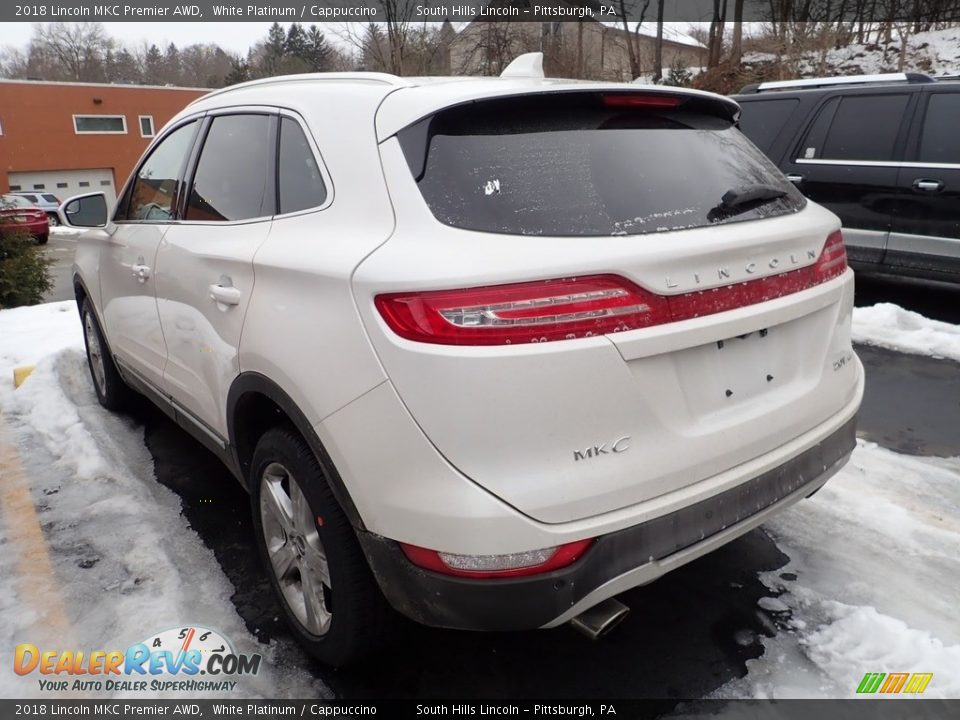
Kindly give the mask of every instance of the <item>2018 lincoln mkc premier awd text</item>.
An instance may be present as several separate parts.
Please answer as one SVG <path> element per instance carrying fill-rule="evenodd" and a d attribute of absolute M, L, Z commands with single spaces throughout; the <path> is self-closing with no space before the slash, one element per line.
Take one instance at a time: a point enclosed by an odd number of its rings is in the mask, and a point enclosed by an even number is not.
<path fill-rule="evenodd" d="M 736 127 L 738 105 L 723 97 L 685 89 L 542 79 L 536 57 L 522 56 L 499 78 L 411 79 L 368 73 L 291 76 L 252 82 L 208 94 L 181 111 L 151 144 L 109 215 L 102 194 L 73 197 L 62 208 L 68 224 L 87 227 L 76 253 L 75 285 L 96 393 L 106 408 L 122 407 L 132 387 L 155 402 L 223 459 L 250 492 L 258 544 L 290 626 L 309 652 L 329 663 L 348 663 L 373 649 L 396 612 L 428 625 L 483 630 L 551 628 L 571 621 L 595 636 L 612 626 L 625 609 L 614 597 L 709 552 L 819 489 L 851 454 L 864 374 L 850 344 L 853 284 L 837 217 L 804 197 Z"/>

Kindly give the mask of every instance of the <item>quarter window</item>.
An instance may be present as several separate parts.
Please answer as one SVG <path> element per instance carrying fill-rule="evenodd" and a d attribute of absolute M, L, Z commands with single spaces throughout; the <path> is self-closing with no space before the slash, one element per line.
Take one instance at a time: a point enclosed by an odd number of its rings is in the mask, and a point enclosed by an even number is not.
<path fill-rule="evenodd" d="M 279 213 L 289 213 L 322 205 L 326 198 L 326 190 L 317 161 L 299 124 L 290 118 L 283 118 L 281 122 L 279 148 Z"/>
<path fill-rule="evenodd" d="M 125 116 L 121 115 L 73 115 L 75 134 L 126 134 L 127 130 Z"/>
<path fill-rule="evenodd" d="M 930 95 L 921 135 L 918 159 L 920 162 L 960 164 L 960 132 L 958 132 L 957 122 L 960 117 L 960 93 L 938 93 Z"/>
<path fill-rule="evenodd" d="M 213 119 L 199 158 L 188 203 L 186 219 L 202 221 L 235 221 L 274 215 L 274 137 L 270 116 L 250 114 L 219 116 Z"/>
<path fill-rule="evenodd" d="M 786 99 L 764 100 L 741 103 L 742 114 L 740 120 L 740 127 L 743 133 L 763 151 L 768 152 L 787 122 L 795 111 L 799 103 L 797 99 Z"/>
<path fill-rule="evenodd" d="M 181 177 L 188 153 L 192 145 L 197 123 L 193 121 L 176 129 L 161 141 L 140 168 L 134 180 L 128 199 L 125 199 L 117 213 L 117 219 L 164 222 L 172 219 L 175 213 L 181 184 Z"/>

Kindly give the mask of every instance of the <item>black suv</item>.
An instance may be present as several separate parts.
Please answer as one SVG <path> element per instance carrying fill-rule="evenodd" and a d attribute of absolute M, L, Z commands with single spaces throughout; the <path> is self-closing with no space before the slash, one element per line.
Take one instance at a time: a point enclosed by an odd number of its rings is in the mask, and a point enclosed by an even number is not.
<path fill-rule="evenodd" d="M 807 197 L 833 210 L 842 220 L 851 262 L 858 270 L 960 282 L 960 83 L 954 79 L 934 79 L 922 74 L 911 73 L 774 82 L 747 86 L 734 98 L 742 105 L 741 130 L 770 157 Z"/>

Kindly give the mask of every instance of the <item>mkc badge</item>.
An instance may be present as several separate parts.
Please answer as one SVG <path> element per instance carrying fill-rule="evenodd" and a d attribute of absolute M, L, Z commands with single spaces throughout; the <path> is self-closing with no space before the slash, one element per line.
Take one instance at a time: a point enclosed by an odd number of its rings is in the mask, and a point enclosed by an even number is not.
<path fill-rule="evenodd" d="M 597 457 L 604 454 L 617 453 L 622 453 L 629 449 L 630 436 L 625 436 L 620 438 L 611 444 L 605 443 L 599 445 L 595 445 L 582 451 L 578 450 L 573 451 L 575 462 Z"/>

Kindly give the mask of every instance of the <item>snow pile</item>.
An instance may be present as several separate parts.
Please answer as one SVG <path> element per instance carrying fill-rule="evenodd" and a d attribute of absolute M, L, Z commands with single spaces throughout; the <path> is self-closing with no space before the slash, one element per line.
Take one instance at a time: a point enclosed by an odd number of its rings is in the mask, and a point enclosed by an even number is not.
<path fill-rule="evenodd" d="M 9 383 L 12 376 L 12 369 L 18 366 L 34 364 L 43 358 L 65 348 L 83 346 L 82 328 L 76 303 L 72 301 L 54 303 L 4 310 L 0 314 L 0 384 Z"/>
<path fill-rule="evenodd" d="M 800 698 L 819 697 L 852 697 L 865 672 L 931 672 L 934 676 L 923 697 L 960 698 L 960 624 L 955 617 L 960 581 L 960 459 L 912 458 L 861 441 L 849 464 L 814 497 L 800 503 L 766 523 L 765 527 L 791 561 L 785 568 L 760 576 L 772 595 L 759 601 L 761 610 L 788 609 L 789 616 L 775 611 L 768 616 L 781 628 L 775 637 L 764 639 L 764 655 L 747 663 L 748 675 L 719 688 L 714 697 Z"/>
<path fill-rule="evenodd" d="M 839 48 L 830 48 L 824 56 L 819 52 L 810 52 L 803 56 L 797 66 L 798 76 L 802 78 L 838 75 L 849 75 L 906 72 L 920 72 L 935 76 L 960 74 L 960 27 L 923 32 L 912 35 L 908 38 L 902 69 L 900 63 L 902 44 L 895 32 L 889 45 L 865 44 L 853 44 Z M 763 64 L 777 62 L 774 54 L 754 52 L 745 54 L 744 64 Z"/>
<path fill-rule="evenodd" d="M 872 306 L 854 309 L 852 335 L 854 342 L 882 347 L 901 352 L 949 359 L 960 362 L 960 326 L 930 319 L 890 303 L 881 303 Z"/>
<path fill-rule="evenodd" d="M 211 552 L 183 519 L 179 497 L 155 480 L 151 458 L 143 442 L 143 430 L 127 417 L 106 412 L 97 402 L 88 373 L 75 304 L 69 302 L 0 312 L 0 408 L 7 431 L 0 441 L 17 447 L 50 557 L 57 593 L 45 600 L 61 608 L 69 627 L 64 635 L 45 625 L 31 597 L 32 576 L 24 576 L 23 554 L 40 551 L 0 511 L 0 575 L 5 581 L 0 598 L 0 663 L 10 669 L 15 644 L 29 642 L 42 649 L 109 650 L 125 648 L 154 633 L 174 627 L 204 626 L 221 632 L 238 652 L 262 654 L 259 675 L 241 677 L 231 697 L 329 697 L 329 690 L 298 666 L 302 656 L 288 654 L 280 644 L 261 645 L 248 631 L 230 601 L 234 590 Z M 5 671 L 0 674 L 0 697 L 40 696 L 37 672 L 23 677 Z M 6 369 L 22 362 L 38 362 L 34 373 L 15 391 Z M 145 696 L 100 691 L 94 696 Z M 5 478 L 5 492 L 13 492 L 10 478 Z M 198 696 L 217 695 L 206 690 Z"/>

